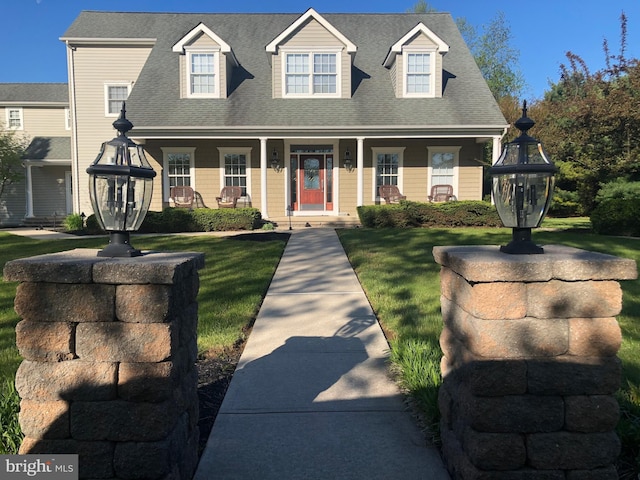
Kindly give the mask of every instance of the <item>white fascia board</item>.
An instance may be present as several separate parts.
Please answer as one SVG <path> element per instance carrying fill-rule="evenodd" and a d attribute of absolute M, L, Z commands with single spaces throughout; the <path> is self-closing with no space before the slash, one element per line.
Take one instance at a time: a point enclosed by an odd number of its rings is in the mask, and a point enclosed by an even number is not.
<path fill-rule="evenodd" d="M 266 47 L 266 52 L 274 54 L 277 52 L 278 45 L 305 23 L 310 17 L 317 21 L 340 41 L 345 44 L 348 53 L 354 53 L 357 51 L 357 47 L 329 22 L 312 8 L 309 8 L 306 12 L 279 35 L 270 43 Z"/>
<path fill-rule="evenodd" d="M 401 53 L 403 46 L 417 34 L 422 33 L 435 43 L 437 46 L 437 51 L 441 54 L 446 54 L 449 50 L 449 45 L 445 42 L 421 22 L 411 30 L 393 45 L 391 47 L 383 63 L 386 68 L 390 67 L 395 59 L 395 54 Z"/>
<path fill-rule="evenodd" d="M 0 101 L 0 106 L 12 106 L 46 107 L 69 107 L 69 102 L 64 102 L 42 101 L 32 101 L 28 100 L 22 101 Z"/>
<path fill-rule="evenodd" d="M 92 45 L 103 45 L 107 46 L 118 45 L 149 46 L 155 45 L 157 38 L 105 38 L 83 37 L 61 37 L 58 39 L 66 43 L 70 46 Z"/>
<path fill-rule="evenodd" d="M 202 34 L 206 35 L 219 45 L 221 53 L 229 54 L 236 66 L 240 65 L 230 45 L 216 34 L 212 30 L 202 23 L 200 23 L 189 32 L 171 48 L 173 52 L 181 53 L 185 53 L 185 48 L 197 35 Z"/>

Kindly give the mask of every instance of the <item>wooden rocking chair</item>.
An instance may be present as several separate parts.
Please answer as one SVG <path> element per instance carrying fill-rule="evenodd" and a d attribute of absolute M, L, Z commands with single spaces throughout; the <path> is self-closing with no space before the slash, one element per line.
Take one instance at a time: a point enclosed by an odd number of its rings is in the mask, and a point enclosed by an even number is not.
<path fill-rule="evenodd" d="M 428 197 L 429 202 L 444 202 L 453 201 L 457 200 L 453 192 L 453 185 L 441 184 L 439 185 L 433 185 L 431 189 L 431 193 Z"/>
<path fill-rule="evenodd" d="M 379 196 L 384 199 L 386 204 L 398 204 L 402 200 L 406 200 L 406 196 L 402 195 L 397 186 L 395 185 L 380 185 L 379 188 Z"/>
<path fill-rule="evenodd" d="M 172 201 L 174 206 L 180 208 L 187 208 L 191 209 L 193 207 L 194 197 L 195 197 L 193 188 L 189 186 L 175 186 L 170 188 L 170 201 Z"/>
<path fill-rule="evenodd" d="M 218 203 L 218 208 L 236 208 L 237 202 L 242 196 L 242 187 L 238 186 L 226 186 L 222 188 L 222 189 L 219 197 L 215 197 Z"/>

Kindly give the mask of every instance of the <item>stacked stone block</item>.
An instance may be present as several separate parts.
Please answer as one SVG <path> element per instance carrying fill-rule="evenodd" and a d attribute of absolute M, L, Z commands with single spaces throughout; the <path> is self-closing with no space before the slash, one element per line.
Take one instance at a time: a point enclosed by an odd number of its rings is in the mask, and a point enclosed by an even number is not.
<path fill-rule="evenodd" d="M 635 261 L 559 246 L 546 246 L 544 255 L 510 255 L 501 253 L 493 246 L 471 247 L 435 247 L 433 256 L 441 266 L 441 303 L 444 326 L 440 341 L 444 356 L 441 363 L 443 382 L 439 397 L 443 453 L 453 479 L 601 480 L 618 479 L 614 465 L 621 446 L 614 430 L 619 418 L 619 407 L 614 395 L 620 384 L 621 364 L 616 356 L 621 344 L 621 333 L 616 317 L 622 309 L 622 292 L 618 281 L 637 278 Z"/>
<path fill-rule="evenodd" d="M 23 359 L 16 376 L 16 386 L 21 398 L 20 424 L 25 436 L 19 453 L 79 454 L 80 478 L 103 479 L 191 479 L 197 464 L 198 449 L 197 344 L 197 295 L 199 286 L 198 269 L 204 265 L 203 255 L 188 253 L 148 253 L 140 257 L 121 259 L 98 258 L 95 250 L 76 250 L 13 261 L 5 264 L 5 280 L 19 282 L 14 307 L 21 319 L 16 328 L 16 342 Z"/>

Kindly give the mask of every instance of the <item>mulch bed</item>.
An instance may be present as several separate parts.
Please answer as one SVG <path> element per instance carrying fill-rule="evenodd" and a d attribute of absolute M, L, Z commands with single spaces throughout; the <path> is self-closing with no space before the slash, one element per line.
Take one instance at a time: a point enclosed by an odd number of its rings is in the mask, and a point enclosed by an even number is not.
<path fill-rule="evenodd" d="M 199 446 L 199 455 L 201 455 L 205 447 L 216 417 L 221 405 L 244 347 L 244 342 L 240 342 L 231 349 L 226 351 L 208 355 L 197 361 L 198 375 L 199 419 L 198 425 L 200 431 Z"/>

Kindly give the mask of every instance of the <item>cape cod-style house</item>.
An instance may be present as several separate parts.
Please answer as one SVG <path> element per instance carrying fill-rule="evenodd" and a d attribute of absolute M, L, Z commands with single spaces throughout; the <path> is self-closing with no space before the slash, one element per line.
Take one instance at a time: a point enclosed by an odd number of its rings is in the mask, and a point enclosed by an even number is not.
<path fill-rule="evenodd" d="M 171 204 L 171 186 L 190 185 L 196 192 L 199 205 L 217 209 L 216 199 L 224 186 L 240 186 L 243 194 L 238 204 L 259 208 L 264 218 L 292 216 L 356 216 L 359 205 L 380 203 L 379 185 L 394 184 L 409 200 L 427 201 L 432 184 L 449 184 L 457 200 L 482 199 L 483 146 L 492 141 L 496 158 L 507 124 L 449 13 L 409 14 L 320 14 L 312 8 L 301 14 L 128 13 L 83 11 L 60 38 L 67 45 L 73 211 L 91 213 L 85 168 L 95 159 L 102 142 L 116 136 L 112 125 L 126 99 L 126 114 L 135 126 L 128 136 L 144 146 L 156 175 L 151 210 L 159 210 Z"/>

